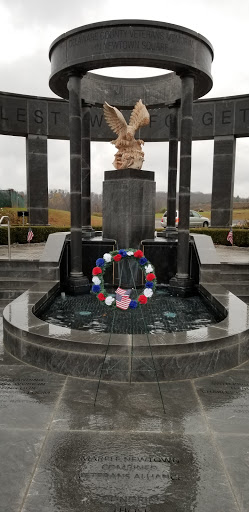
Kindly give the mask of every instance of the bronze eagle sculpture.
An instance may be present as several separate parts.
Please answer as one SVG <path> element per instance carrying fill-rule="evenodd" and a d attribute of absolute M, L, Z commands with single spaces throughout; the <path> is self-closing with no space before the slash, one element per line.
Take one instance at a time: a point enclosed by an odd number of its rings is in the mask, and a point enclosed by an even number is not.
<path fill-rule="evenodd" d="M 144 153 L 141 146 L 144 144 L 144 141 L 139 139 L 136 140 L 134 136 L 136 131 L 141 127 L 149 124 L 150 120 L 149 112 L 140 99 L 136 104 L 130 116 L 129 123 L 128 125 L 122 113 L 117 108 L 110 105 L 106 102 L 103 107 L 105 120 L 112 130 L 119 137 L 115 140 L 110 141 L 119 150 L 115 155 L 115 159 L 113 164 L 116 169 L 123 169 L 128 168 L 141 169 L 144 159 Z"/>

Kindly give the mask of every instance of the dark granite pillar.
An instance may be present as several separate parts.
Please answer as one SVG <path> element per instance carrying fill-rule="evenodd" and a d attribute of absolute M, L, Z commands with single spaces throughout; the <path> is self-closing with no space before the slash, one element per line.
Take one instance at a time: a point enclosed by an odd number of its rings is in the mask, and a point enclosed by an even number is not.
<path fill-rule="evenodd" d="M 29 214 L 29 223 L 33 225 L 48 225 L 48 176 L 47 153 L 47 137 L 40 135 L 28 135 L 26 139 L 26 158 L 27 180 L 27 203 Z"/>
<path fill-rule="evenodd" d="M 193 286 L 193 283 L 189 276 L 189 223 L 190 201 L 191 164 L 192 144 L 193 110 L 194 77 L 189 75 L 182 75 L 182 98 L 181 103 L 182 107 L 181 128 L 180 168 L 179 203 L 178 245 L 177 250 L 177 274 L 170 282 L 174 293 L 183 296 L 190 294 Z"/>
<path fill-rule="evenodd" d="M 82 153 L 81 160 L 81 170 L 82 188 L 81 192 L 82 196 L 81 202 L 82 208 L 82 230 L 83 236 L 87 236 L 87 234 L 92 232 L 91 223 L 91 187 L 90 178 L 91 180 L 90 171 L 90 148 L 91 140 L 90 109 L 90 105 L 83 103 L 81 112 L 82 114 L 82 123 L 81 146 Z"/>
<path fill-rule="evenodd" d="M 68 293 L 74 294 L 85 293 L 89 291 L 89 280 L 83 275 L 82 268 L 82 237 L 81 222 L 82 218 L 81 197 L 81 100 L 80 93 L 81 77 L 76 75 L 71 75 L 68 80 L 69 100 L 69 118 L 70 140 L 70 184 L 71 206 L 71 255 L 70 260 L 71 265 L 69 278 L 67 288 Z"/>
<path fill-rule="evenodd" d="M 169 149 L 168 172 L 168 185 L 167 208 L 167 219 L 166 236 L 175 236 L 177 232 L 175 225 L 176 199 L 177 166 L 178 148 L 178 112 L 180 104 L 178 102 L 174 104 L 169 106 L 170 110 L 170 116 L 169 139 Z"/>
<path fill-rule="evenodd" d="M 234 177 L 235 163 L 236 141 L 235 136 L 220 136 L 214 138 L 213 177 L 211 211 L 211 227 L 229 227 L 232 225 L 233 207 Z"/>

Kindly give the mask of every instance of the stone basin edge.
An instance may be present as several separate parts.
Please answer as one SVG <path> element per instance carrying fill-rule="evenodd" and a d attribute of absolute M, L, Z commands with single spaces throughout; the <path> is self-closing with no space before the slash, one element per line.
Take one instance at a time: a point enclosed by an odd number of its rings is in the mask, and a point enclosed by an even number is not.
<path fill-rule="evenodd" d="M 228 344 L 236 344 L 249 339 L 249 308 L 244 302 L 220 285 L 207 283 L 199 285 L 199 292 L 205 298 L 226 317 L 220 322 L 193 330 L 168 333 L 150 334 L 150 340 L 154 339 L 153 348 L 157 345 L 171 348 L 176 347 L 181 351 L 180 346 L 188 345 L 189 352 L 192 344 L 194 350 L 208 350 L 209 345 L 212 350 L 216 341 L 220 342 L 224 341 Z M 87 344 L 89 349 L 89 337 L 93 343 L 94 333 L 90 337 L 88 332 L 60 326 L 56 329 L 59 335 L 53 334 L 53 325 L 38 318 L 35 314 L 43 304 L 59 293 L 59 282 L 48 281 L 36 284 L 5 307 L 3 314 L 4 331 L 15 332 L 18 338 L 29 338 L 44 340 L 70 341 L 76 344 Z M 132 335 L 112 334 L 115 341 L 114 345 L 121 346 L 124 338 Z M 95 338 L 98 338 L 97 344 L 101 341 L 101 346 L 107 339 L 110 333 L 98 333 Z M 142 346 L 141 339 L 145 335 L 133 335 L 134 345 Z M 47 336 L 43 334 L 44 328 L 47 332 Z M 146 339 L 144 345 L 148 345 Z M 27 311 L 24 315 L 25 307 Z"/>

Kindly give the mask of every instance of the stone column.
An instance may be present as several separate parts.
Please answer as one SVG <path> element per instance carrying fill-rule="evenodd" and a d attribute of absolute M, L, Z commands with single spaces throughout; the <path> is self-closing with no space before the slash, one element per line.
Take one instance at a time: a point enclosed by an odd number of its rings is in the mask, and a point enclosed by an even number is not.
<path fill-rule="evenodd" d="M 82 196 L 81 200 L 82 208 L 82 230 L 83 236 L 89 236 L 93 230 L 92 231 L 91 224 L 91 189 L 90 162 L 91 126 L 90 105 L 83 102 L 81 111 L 82 115 L 82 123 L 81 146 L 82 153 L 81 160 L 81 172 L 82 188 L 81 192 Z"/>
<path fill-rule="evenodd" d="M 40 135 L 28 135 L 26 139 L 26 158 L 27 180 L 27 203 L 29 214 L 29 224 L 34 225 L 48 225 L 48 175 L 47 152 L 47 137 Z"/>
<path fill-rule="evenodd" d="M 193 287 L 193 283 L 189 276 L 189 223 L 190 201 L 191 166 L 192 142 L 193 112 L 193 103 L 194 77 L 190 75 L 184 75 L 181 77 L 182 83 L 182 99 L 181 103 L 182 107 L 181 128 L 180 169 L 179 202 L 179 215 L 178 236 L 177 259 L 177 273 L 175 277 L 170 280 L 170 284 L 174 293 L 178 295 L 185 296 L 191 293 Z"/>
<path fill-rule="evenodd" d="M 81 197 L 81 98 L 80 94 L 81 76 L 71 74 L 68 81 L 69 99 L 69 119 L 70 141 L 70 185 L 71 207 L 71 234 L 70 257 L 71 268 L 67 286 L 67 291 L 72 294 L 87 293 L 89 290 L 89 283 L 87 278 L 83 275 L 82 266 L 82 237 L 81 222 L 82 218 Z"/>
<path fill-rule="evenodd" d="M 213 177 L 211 211 L 211 227 L 231 227 L 232 224 L 233 208 L 234 178 L 236 145 L 236 140 L 234 136 L 220 136 L 214 138 Z"/>
<path fill-rule="evenodd" d="M 170 116 L 169 139 L 169 149 L 168 172 L 168 184 L 167 207 L 167 218 L 166 237 L 175 236 L 177 232 L 175 225 L 176 199 L 177 166 L 178 148 L 178 113 L 180 102 L 177 102 L 169 106 L 170 110 Z"/>

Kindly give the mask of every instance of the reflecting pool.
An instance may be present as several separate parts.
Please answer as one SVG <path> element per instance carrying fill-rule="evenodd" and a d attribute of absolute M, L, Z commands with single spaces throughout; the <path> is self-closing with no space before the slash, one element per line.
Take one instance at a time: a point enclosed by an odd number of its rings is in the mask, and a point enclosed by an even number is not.
<path fill-rule="evenodd" d="M 203 326 L 219 322 L 223 319 L 222 315 L 201 296 L 197 294 L 191 297 L 183 298 L 171 296 L 167 286 L 156 290 L 152 298 L 148 300 L 147 305 L 141 305 L 136 309 L 128 309 L 124 311 L 116 307 L 108 306 L 98 300 L 94 294 L 75 296 L 57 296 L 50 305 L 36 313 L 38 317 L 47 322 L 80 330 L 94 332 L 112 332 L 118 334 L 136 334 L 183 331 L 197 329 Z M 108 294 L 112 293 L 115 298 L 115 289 L 109 289 Z"/>

